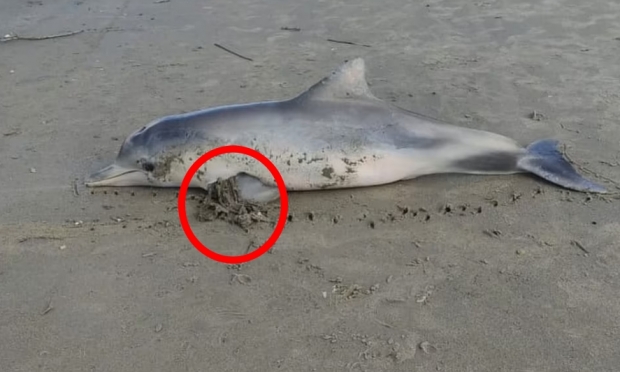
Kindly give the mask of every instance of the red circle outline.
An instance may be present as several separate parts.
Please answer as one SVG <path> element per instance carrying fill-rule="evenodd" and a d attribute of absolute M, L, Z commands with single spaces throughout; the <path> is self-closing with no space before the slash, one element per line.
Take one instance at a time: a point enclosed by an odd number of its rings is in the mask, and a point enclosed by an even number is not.
<path fill-rule="evenodd" d="M 288 196 L 284 181 L 280 173 L 277 168 L 269 159 L 259 152 L 247 147 L 236 145 L 228 145 L 216 148 L 209 151 L 198 158 L 191 166 L 187 172 L 183 180 L 179 191 L 178 200 L 178 213 L 182 227 L 187 237 L 196 249 L 204 255 L 218 262 L 229 264 L 241 264 L 256 259 L 265 253 L 274 245 L 281 235 L 284 229 L 287 220 L 288 210 Z M 249 253 L 238 256 L 229 256 L 220 254 L 211 250 L 200 242 L 200 241 L 194 234 L 188 222 L 186 208 L 186 196 L 191 180 L 200 167 L 209 160 L 217 156 L 228 153 L 239 153 L 250 156 L 259 161 L 267 168 L 275 179 L 280 195 L 280 215 L 274 231 L 264 244 L 260 247 Z"/>

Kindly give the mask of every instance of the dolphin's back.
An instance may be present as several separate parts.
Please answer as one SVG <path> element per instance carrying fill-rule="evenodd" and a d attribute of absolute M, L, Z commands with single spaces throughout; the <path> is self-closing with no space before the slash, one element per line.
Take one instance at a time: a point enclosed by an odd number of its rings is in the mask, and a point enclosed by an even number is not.
<path fill-rule="evenodd" d="M 281 173 L 290 190 L 360 186 L 390 182 L 432 171 L 429 167 L 426 154 L 436 154 L 443 148 L 450 145 L 452 139 L 422 119 L 405 116 L 381 101 L 342 100 L 310 101 L 289 100 L 285 101 L 226 106 L 183 115 L 178 115 L 165 118 L 150 129 L 157 133 L 157 127 L 166 128 L 163 132 L 177 131 L 171 138 L 178 139 L 186 138 L 185 146 L 197 146 L 204 152 L 219 146 L 231 144 L 241 145 L 257 150 L 271 160 Z M 243 170 L 267 182 L 271 177 L 265 168 L 255 168 Z"/>

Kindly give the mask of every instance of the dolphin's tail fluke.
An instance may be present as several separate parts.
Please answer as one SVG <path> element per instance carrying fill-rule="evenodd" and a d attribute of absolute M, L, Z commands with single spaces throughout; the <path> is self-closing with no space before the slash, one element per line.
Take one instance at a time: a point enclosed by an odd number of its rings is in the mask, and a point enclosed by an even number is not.
<path fill-rule="evenodd" d="M 518 159 L 517 166 L 520 170 L 532 173 L 552 183 L 556 184 L 565 188 L 583 192 L 602 193 L 608 192 L 604 187 L 593 182 L 585 178 L 579 174 L 558 149 L 558 142 L 554 140 L 539 140 L 529 145 L 526 149 L 525 154 Z"/>

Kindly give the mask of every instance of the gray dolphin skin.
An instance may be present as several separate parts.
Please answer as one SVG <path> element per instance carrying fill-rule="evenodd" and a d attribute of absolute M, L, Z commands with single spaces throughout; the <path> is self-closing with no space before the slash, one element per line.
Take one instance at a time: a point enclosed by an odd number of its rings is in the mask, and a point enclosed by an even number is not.
<path fill-rule="evenodd" d="M 190 165 L 204 153 L 219 146 L 234 144 L 255 149 L 271 160 L 281 173 L 288 191 L 316 190 L 376 186 L 432 174 L 451 173 L 490 175 L 530 173 L 564 188 L 582 192 L 605 193 L 605 188 L 582 177 L 562 155 L 555 140 L 540 140 L 524 147 L 513 140 L 498 134 L 452 125 L 394 106 L 373 96 L 365 79 L 366 72 L 364 59 L 356 58 L 343 64 L 329 75 L 296 97 L 280 101 L 269 101 L 216 107 L 188 113 L 163 117 L 134 132 L 124 142 L 114 163 L 90 176 L 86 186 L 136 186 L 179 187 Z M 206 188 L 219 179 L 236 178 L 241 197 L 249 201 L 266 202 L 278 199 L 279 194 L 273 177 L 266 167 L 244 155 L 228 154 L 213 158 L 201 167 L 190 183 L 190 187 Z"/>

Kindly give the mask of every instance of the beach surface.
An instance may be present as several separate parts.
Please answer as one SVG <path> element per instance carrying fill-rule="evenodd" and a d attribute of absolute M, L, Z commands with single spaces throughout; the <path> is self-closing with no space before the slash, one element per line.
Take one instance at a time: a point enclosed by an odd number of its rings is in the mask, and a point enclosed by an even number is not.
<path fill-rule="evenodd" d="M 557 138 L 583 174 L 618 193 L 620 178 L 620 3 L 609 0 L 544 0 L 313 1 L 83 0 L 29 1 L 4 0 L 0 17 L 0 338 L 0 370 L 10 372 L 57 371 L 218 371 L 491 371 L 550 372 L 617 371 L 620 365 L 620 217 L 617 195 L 603 197 L 566 191 L 529 175 L 493 176 L 440 175 L 371 188 L 289 194 L 291 220 L 271 252 L 243 265 L 225 265 L 205 257 L 191 245 L 180 226 L 175 189 L 135 188 L 88 189 L 83 183 L 86 176 L 113 161 L 125 136 L 158 117 L 226 104 L 291 98 L 323 78 L 344 61 L 362 56 L 373 94 L 396 105 L 451 123 L 506 135 L 525 145 L 541 138 Z M 223 221 L 203 222 L 195 218 L 196 200 L 187 199 L 190 224 L 203 243 L 220 253 L 239 255 L 272 233 L 268 223 L 259 224 L 248 231 Z"/>

